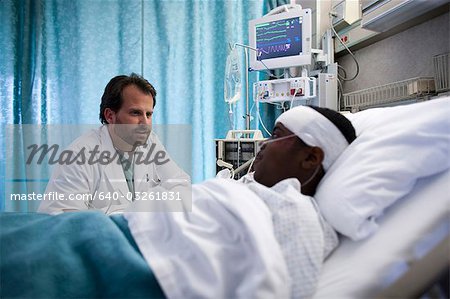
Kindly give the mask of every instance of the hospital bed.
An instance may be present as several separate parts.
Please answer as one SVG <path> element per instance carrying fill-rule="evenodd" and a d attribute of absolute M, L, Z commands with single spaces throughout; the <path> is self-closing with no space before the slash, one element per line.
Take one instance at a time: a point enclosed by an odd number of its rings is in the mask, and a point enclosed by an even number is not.
<path fill-rule="evenodd" d="M 341 238 L 341 244 L 325 263 L 316 294 L 313 298 L 415 298 L 420 296 L 436 282 L 449 267 L 449 217 L 450 213 L 449 194 L 450 170 L 436 175 L 420 180 L 410 193 L 391 207 L 380 221 L 380 230 L 370 238 L 356 242 L 344 237 Z M 448 298 L 448 294 L 443 298 Z"/>
<path fill-rule="evenodd" d="M 450 97 L 405 106 L 371 109 L 348 116 L 355 126 L 358 137 L 333 164 L 319 185 L 315 198 L 324 217 L 341 235 L 341 244 L 325 261 L 319 279 L 314 298 L 416 298 L 442 279 L 448 286 L 441 291 L 441 298 L 448 298 L 450 186 L 449 154 L 450 140 Z M 63 293 L 70 297 L 96 297 L 90 290 L 103 292 L 103 297 L 142 297 L 149 292 L 161 291 L 151 270 L 155 270 L 141 254 L 142 250 L 132 229 L 133 224 L 128 217 L 128 224 L 100 213 L 86 212 L 82 213 L 67 213 L 57 217 L 40 214 L 20 215 L 0 215 L 0 220 L 5 238 L 1 244 L 2 253 L 15 253 L 8 256 L 2 255 L 2 272 L 2 281 L 10 287 L 7 293 L 2 289 L 3 297 L 37 297 L 32 295 L 57 298 Z M 254 247 L 245 247 L 252 257 L 259 248 L 272 262 L 266 267 L 254 272 L 244 272 L 246 279 L 270 273 L 277 282 L 278 288 L 286 288 L 286 277 L 277 275 L 282 255 L 274 254 L 278 247 L 274 236 L 266 233 L 271 229 L 261 225 L 271 221 L 270 215 L 262 213 L 249 217 L 249 211 L 257 212 L 253 205 L 258 205 L 264 212 L 263 203 L 256 200 L 246 201 L 232 195 L 226 186 L 212 180 L 209 184 L 217 184 L 217 205 L 232 205 L 241 212 L 225 213 L 219 208 L 196 214 L 201 218 L 199 227 L 188 224 L 193 230 L 204 229 L 216 238 L 219 230 L 234 240 L 249 244 L 249 240 L 258 240 Z M 169 238 L 149 222 L 142 224 L 136 221 L 141 236 L 154 236 L 159 241 L 148 244 L 166 244 L 175 259 L 189 252 L 179 238 Z M 230 218 L 237 225 L 245 221 L 253 234 L 234 236 L 245 232 L 240 226 L 228 226 L 217 223 L 203 222 L 206 215 L 208 220 L 223 221 Z M 267 264 L 236 262 L 235 256 L 221 260 L 211 251 L 214 258 L 208 261 L 251 267 Z M 152 218 L 135 213 L 146 221 L 168 225 L 158 217 L 173 213 L 151 213 Z M 88 277 L 68 283 L 54 283 L 55 277 Z M 210 207 L 211 188 L 202 190 L 204 207 Z M 244 251 L 242 247 L 223 238 L 231 253 Z M 246 189 L 238 193 L 244 199 L 256 195 Z M 198 286 L 185 280 L 176 280 L 187 284 L 186 289 Z M 178 236 L 198 236 L 180 230 Z M 36 287 L 35 293 L 30 293 L 26 283 Z M 272 285 L 267 287 L 267 294 L 274 294 Z M 219 243 L 215 248 L 219 251 L 226 246 Z M 175 242 L 179 246 L 169 246 L 168 240 Z M 157 261 L 162 268 L 168 269 L 161 261 Z M 243 221 L 234 221 L 236 215 Z M 182 273 L 177 267 L 173 273 Z M 19 231 L 22 224 L 29 224 Z M 163 236 L 166 243 L 159 242 Z M 231 286 L 223 291 L 233 290 Z"/>
<path fill-rule="evenodd" d="M 384 172 L 386 190 L 375 191 L 387 195 L 383 200 L 387 200 L 390 195 L 399 197 L 387 202 L 372 220 L 376 219 L 377 227 L 365 236 L 366 232 L 347 230 L 343 223 L 332 219 L 341 231 L 346 230 L 340 237 L 340 245 L 325 261 L 314 298 L 449 298 L 450 234 L 450 171 L 448 167 L 450 130 L 449 119 L 450 96 L 422 103 L 396 107 L 372 109 L 348 116 L 355 126 L 357 133 L 369 135 L 371 139 L 382 138 L 383 134 L 389 135 L 389 125 L 394 132 L 391 137 L 395 135 L 395 131 L 405 127 L 405 132 L 399 132 L 397 137 L 411 134 L 402 141 L 409 144 L 388 144 L 388 138 L 379 143 L 373 143 L 374 146 L 401 146 L 406 159 L 423 159 L 422 164 L 430 163 L 428 169 L 430 173 L 421 173 L 426 167 L 422 169 L 410 161 L 412 170 L 408 175 L 417 176 L 408 182 L 412 187 L 407 190 L 395 190 L 395 185 L 389 186 L 388 179 L 400 184 L 405 182 L 402 171 L 393 169 L 391 177 L 388 172 Z M 358 178 L 353 182 L 344 182 L 342 186 L 325 181 L 319 188 L 317 196 L 318 203 L 324 196 L 323 187 L 347 189 L 347 193 L 352 193 L 352 183 L 358 184 Z M 333 173 L 342 180 L 351 180 L 351 173 Z M 321 203 L 325 216 L 334 217 L 325 203 Z M 341 167 L 351 159 L 345 156 L 343 161 L 336 161 Z M 433 123 L 439 125 L 439 129 L 431 131 L 424 127 L 433 127 Z M 440 160 L 442 168 L 432 164 L 433 159 Z M 330 200 L 339 200 L 339 189 Z M 395 155 L 394 149 L 387 149 L 386 155 Z M 440 133 L 443 138 L 441 143 L 434 141 Z M 368 179 L 376 179 L 373 174 L 367 174 Z M 438 150 L 431 152 L 441 145 L 441 157 Z M 365 192 L 371 195 L 370 185 Z M 427 139 L 429 144 L 420 146 Z M 336 203 L 345 206 L 345 201 Z M 351 214 L 346 220 L 351 223 Z M 387 127 L 386 131 L 382 131 L 382 126 Z M 361 181 L 366 175 L 362 172 Z M 441 120 L 429 120 L 437 117 Z M 411 151 L 405 151 L 409 146 Z M 379 152 L 384 152 L 380 147 Z M 430 170 L 435 167 L 435 172 Z"/>

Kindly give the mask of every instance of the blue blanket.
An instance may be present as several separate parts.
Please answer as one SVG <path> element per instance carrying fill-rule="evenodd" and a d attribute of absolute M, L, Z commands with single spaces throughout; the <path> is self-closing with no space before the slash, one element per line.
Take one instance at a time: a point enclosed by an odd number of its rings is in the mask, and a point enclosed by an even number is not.
<path fill-rule="evenodd" d="M 31 213 L 0 213 L 0 298 L 18 297 L 25 298 L 160 298 L 165 297 L 153 273 L 142 256 L 131 235 L 125 219 L 121 216 L 109 217 L 97 212 L 76 212 L 53 216 Z"/>

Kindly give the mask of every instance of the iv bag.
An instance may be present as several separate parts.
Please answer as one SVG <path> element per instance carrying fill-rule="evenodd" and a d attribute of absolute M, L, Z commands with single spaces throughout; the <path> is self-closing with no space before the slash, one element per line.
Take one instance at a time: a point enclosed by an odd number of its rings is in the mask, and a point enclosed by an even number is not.
<path fill-rule="evenodd" d="M 229 54 L 227 58 L 226 65 L 225 77 L 224 88 L 224 99 L 226 103 L 231 104 L 235 103 L 240 99 L 242 86 L 241 81 L 241 76 L 240 63 L 236 48 L 233 48 Z"/>

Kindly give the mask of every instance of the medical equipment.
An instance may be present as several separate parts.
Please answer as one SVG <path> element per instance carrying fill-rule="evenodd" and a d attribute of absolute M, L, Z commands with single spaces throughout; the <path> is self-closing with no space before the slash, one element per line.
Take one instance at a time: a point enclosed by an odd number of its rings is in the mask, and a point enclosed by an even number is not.
<path fill-rule="evenodd" d="M 221 167 L 225 167 L 225 169 L 223 169 L 217 173 L 216 178 L 221 178 L 234 179 L 236 174 L 238 174 L 243 171 L 247 170 L 246 174 L 247 174 L 251 171 L 253 163 L 255 159 L 256 158 L 252 158 L 240 166 L 236 169 L 233 169 L 233 165 L 225 162 L 222 160 L 217 160 L 217 166 Z M 239 175 L 240 177 L 243 175 Z"/>
<path fill-rule="evenodd" d="M 331 29 L 320 37 L 323 50 L 317 49 L 312 49 L 312 10 L 296 5 L 284 5 L 276 8 L 263 17 L 249 22 L 249 45 L 234 43 L 230 54 L 227 59 L 225 87 L 225 100 L 230 106 L 230 120 L 232 112 L 231 105 L 240 95 L 235 87 L 233 96 L 233 85 L 240 88 L 240 81 L 233 79 L 240 73 L 236 51 L 236 46 L 244 48 L 246 61 L 246 126 L 246 130 L 250 130 L 249 91 L 248 75 L 250 71 L 256 70 L 263 71 L 284 68 L 284 79 L 280 76 L 275 80 L 260 81 L 253 84 L 253 97 L 259 121 L 264 129 L 268 132 L 260 117 L 259 110 L 259 103 L 281 103 L 284 110 L 284 102 L 287 102 L 290 108 L 299 104 L 303 105 L 307 104 L 330 108 L 335 110 L 339 108 L 337 97 L 337 65 L 334 61 L 334 50 Z M 233 168 L 239 167 L 242 159 L 238 155 L 242 152 L 236 142 L 231 140 L 216 139 L 216 159 L 233 165 Z M 291 77 L 289 67 L 302 67 L 300 77 Z M 243 163 L 249 160 L 252 156 L 244 158 Z M 216 165 L 218 172 L 223 166 Z M 248 152 L 258 147 L 253 145 Z M 227 136 L 233 134 L 231 130 Z M 316 66 L 320 69 L 314 71 Z M 231 158 L 232 153 L 236 156 Z"/>
<path fill-rule="evenodd" d="M 256 50 L 250 52 L 250 69 L 255 70 L 274 69 L 301 66 L 309 66 L 312 62 L 311 36 L 312 34 L 311 9 L 302 9 L 299 5 L 291 7 L 289 11 L 276 14 L 269 14 L 261 18 L 253 20 L 249 22 L 249 36 L 250 48 Z M 308 77 L 305 69 L 301 77 L 293 78 L 289 78 L 274 80 L 260 81 L 254 84 L 254 97 L 256 101 L 265 102 L 290 102 L 292 107 L 293 100 L 304 100 L 316 97 L 316 78 Z"/>
<path fill-rule="evenodd" d="M 239 59 L 236 47 L 233 46 L 227 58 L 226 65 L 225 77 L 224 92 L 224 101 L 230 105 L 236 103 L 240 99 L 241 95 L 242 86 L 241 81 L 241 73 Z"/>
<path fill-rule="evenodd" d="M 311 42 L 312 27 L 311 18 L 311 9 L 302 9 L 301 6 L 294 6 L 289 11 L 274 15 L 269 14 L 261 18 L 249 21 L 249 46 L 258 50 L 250 52 L 250 67 L 254 70 L 263 70 L 267 68 L 271 69 L 292 67 L 297 66 L 310 65 L 312 61 Z"/>
<path fill-rule="evenodd" d="M 233 104 L 240 100 L 242 91 L 241 76 L 241 70 L 239 58 L 236 47 L 235 45 L 231 46 L 230 44 L 230 52 L 228 56 L 226 61 L 226 65 L 224 85 L 224 98 L 225 102 L 229 105 L 229 115 L 230 129 L 234 129 L 235 127 L 233 116 Z M 246 94 L 246 102 L 248 102 L 248 91 Z M 246 80 L 246 87 L 248 83 L 248 80 Z M 248 111 L 248 104 L 247 109 Z"/>
<path fill-rule="evenodd" d="M 418 77 L 416 78 L 409 79 L 356 91 L 349 93 L 343 95 L 344 103 L 344 107 L 354 112 L 379 106 L 386 106 L 408 101 L 416 101 L 425 99 L 435 92 L 435 88 L 434 79 L 431 77 Z"/>
<path fill-rule="evenodd" d="M 217 160 L 217 166 L 226 168 L 231 169 L 233 168 L 233 165 L 222 160 Z"/>
<path fill-rule="evenodd" d="M 433 58 L 434 80 L 435 78 L 436 92 L 443 92 L 450 91 L 450 52 L 443 54 L 434 56 Z"/>
<path fill-rule="evenodd" d="M 361 5 L 360 1 L 346 1 L 344 0 L 334 6 L 334 10 L 336 17 L 335 16 L 332 21 L 334 29 L 338 31 L 362 19 L 362 12 Z"/>
<path fill-rule="evenodd" d="M 317 78 L 302 77 L 297 78 L 291 78 L 287 79 L 271 80 L 259 81 L 255 84 L 255 88 L 256 100 L 260 102 L 291 102 L 292 100 L 307 99 L 313 98 L 317 96 L 316 86 Z"/>
<path fill-rule="evenodd" d="M 271 103 L 278 102 L 288 102 L 290 107 L 300 104 L 311 104 L 332 109 L 337 109 L 337 84 L 330 84 L 322 78 L 325 74 L 337 78 L 337 65 L 333 63 L 333 54 L 334 50 L 330 30 L 322 37 L 322 50 L 312 48 L 312 9 L 302 9 L 302 5 L 285 5 L 275 9 L 263 17 L 249 22 L 249 39 L 250 57 L 250 70 L 280 69 L 284 68 L 284 78 L 256 82 L 253 87 L 254 99 L 257 102 Z M 302 67 L 301 74 L 298 78 L 290 75 L 292 67 Z M 316 91 L 325 91 L 327 100 Z M 330 92 L 330 88 L 334 88 L 334 92 Z M 321 87 L 324 83 L 328 87 Z M 320 69 L 315 70 L 316 66 Z"/>
<path fill-rule="evenodd" d="M 247 168 L 246 167 L 250 165 L 248 162 L 254 158 L 259 150 L 260 146 L 260 142 L 264 140 L 264 138 L 261 131 L 257 130 L 229 130 L 225 139 L 215 139 L 216 145 L 216 152 L 217 162 L 216 173 L 225 168 L 229 168 L 233 177 L 238 179 L 243 175 L 239 173 Z"/>

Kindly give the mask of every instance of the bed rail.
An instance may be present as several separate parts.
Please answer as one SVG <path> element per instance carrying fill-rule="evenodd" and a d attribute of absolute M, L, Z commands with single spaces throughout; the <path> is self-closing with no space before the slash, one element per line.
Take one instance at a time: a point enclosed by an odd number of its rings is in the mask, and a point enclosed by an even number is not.
<path fill-rule="evenodd" d="M 448 272 L 450 268 L 450 259 L 449 255 L 450 245 L 450 237 L 448 237 L 443 240 L 432 250 L 425 256 L 421 259 L 413 263 L 408 271 L 393 284 L 378 294 L 377 299 L 394 298 L 418 298 L 432 290 L 431 287 L 437 282 L 439 282 L 441 277 L 448 277 Z M 444 286 L 447 290 L 442 290 L 442 296 L 431 296 L 434 298 L 448 298 L 448 282 L 446 286 Z"/>
<path fill-rule="evenodd" d="M 449 91 L 450 89 L 450 53 L 444 53 L 446 54 L 437 55 L 433 57 L 433 61 L 434 73 L 436 88 L 436 92 L 442 92 Z"/>
<path fill-rule="evenodd" d="M 419 77 L 405 80 L 369 88 L 349 93 L 343 95 L 343 99 L 345 108 L 355 112 L 369 108 L 385 106 L 395 103 L 414 100 L 415 101 L 427 99 L 431 95 L 435 93 L 435 89 L 434 78 L 430 77 Z"/>

